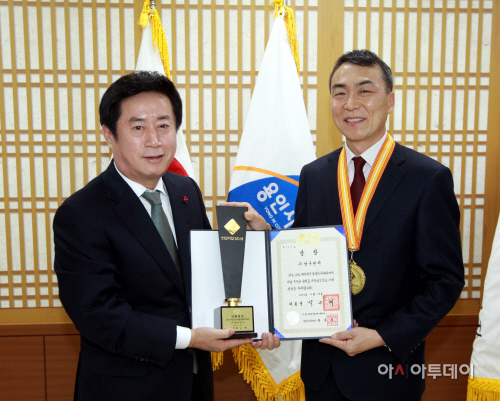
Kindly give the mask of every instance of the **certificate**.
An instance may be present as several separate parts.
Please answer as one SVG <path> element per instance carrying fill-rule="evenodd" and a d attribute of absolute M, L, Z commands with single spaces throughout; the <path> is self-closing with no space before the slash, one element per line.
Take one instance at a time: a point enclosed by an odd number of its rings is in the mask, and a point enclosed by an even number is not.
<path fill-rule="evenodd" d="M 351 327 L 352 321 L 348 259 L 346 239 L 336 227 L 315 228 L 272 231 L 270 235 L 271 241 L 271 259 L 274 330 L 285 338 L 304 338 L 327 337 L 338 331 L 342 331 Z"/>
<path fill-rule="evenodd" d="M 352 313 L 347 243 L 341 226 L 330 226 L 299 229 L 264 231 L 248 231 L 245 247 L 241 296 L 241 304 L 254 306 L 255 330 L 259 337 L 264 332 L 277 333 L 282 340 L 289 340 L 330 337 L 333 333 L 346 330 L 352 327 Z M 214 309 L 219 307 L 224 295 L 224 291 L 218 235 L 216 231 L 204 230 L 191 230 L 192 283 L 192 327 L 214 327 Z"/>

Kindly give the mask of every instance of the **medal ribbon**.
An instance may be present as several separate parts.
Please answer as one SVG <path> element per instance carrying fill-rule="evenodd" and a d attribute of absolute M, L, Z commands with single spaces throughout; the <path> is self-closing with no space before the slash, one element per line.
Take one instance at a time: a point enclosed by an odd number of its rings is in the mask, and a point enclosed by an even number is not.
<path fill-rule="evenodd" d="M 359 250 L 367 211 L 379 182 L 395 147 L 395 142 L 391 135 L 387 133 L 387 137 L 378 153 L 367 180 L 365 184 L 358 208 L 355 216 L 354 216 L 350 192 L 350 188 L 345 147 L 343 148 L 339 157 L 338 168 L 338 188 L 344 229 L 348 242 L 348 249 Z"/>

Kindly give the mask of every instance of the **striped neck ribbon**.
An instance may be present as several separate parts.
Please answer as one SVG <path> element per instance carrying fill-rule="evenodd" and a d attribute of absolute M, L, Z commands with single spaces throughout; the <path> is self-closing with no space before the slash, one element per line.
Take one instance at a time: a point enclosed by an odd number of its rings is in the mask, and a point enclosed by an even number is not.
<path fill-rule="evenodd" d="M 350 190 L 345 147 L 341 151 L 338 164 L 338 188 L 344 229 L 347 238 L 349 250 L 353 251 L 359 250 L 367 211 L 376 189 L 389 160 L 393 152 L 396 143 L 389 133 L 381 148 L 378 153 L 367 180 L 365 184 L 358 208 L 355 216 L 354 216 Z"/>

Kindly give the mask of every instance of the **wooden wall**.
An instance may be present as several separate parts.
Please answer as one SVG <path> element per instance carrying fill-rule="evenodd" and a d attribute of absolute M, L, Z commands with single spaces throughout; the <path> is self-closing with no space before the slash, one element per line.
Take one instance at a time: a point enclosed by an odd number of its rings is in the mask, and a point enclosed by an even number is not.
<path fill-rule="evenodd" d="M 334 60 L 345 51 L 366 47 L 380 54 L 393 70 L 395 79 L 396 109 L 390 119 L 389 128 L 397 141 L 435 158 L 450 167 L 454 175 L 456 195 L 460 205 L 466 283 L 462 301 L 481 298 L 487 263 L 500 206 L 497 184 L 500 172 L 498 161 L 500 143 L 496 134 L 500 129 L 498 80 L 490 78 L 490 72 L 500 68 L 498 32 L 500 24 L 497 4 L 489 0 L 436 2 L 357 0 L 293 0 L 289 3 L 295 10 L 301 62 L 301 82 L 313 140 L 321 156 L 340 146 L 343 138 L 333 125 L 329 107 L 328 79 Z M 53 215 L 59 204 L 105 168 L 108 162 L 109 150 L 100 135 L 97 109 L 102 92 L 119 76 L 134 70 L 141 34 L 138 22 L 142 0 L 113 2 L 0 0 L 0 183 L 0 309 L 59 307 L 57 280 L 52 269 L 53 248 L 51 227 Z M 187 0 L 165 0 L 158 3 L 170 49 L 173 78 L 184 100 L 184 119 L 182 127 L 210 218 L 215 205 L 226 198 L 232 169 L 251 96 L 273 20 L 270 1 L 214 1 L 195 4 Z"/>
<path fill-rule="evenodd" d="M 1 400 L 6 401 L 73 401 L 73 392 L 81 338 L 71 322 L 57 324 L 17 324 L 0 326 L 0 382 Z M 426 351 L 426 364 L 455 364 L 459 366 L 469 363 L 472 350 L 472 344 L 477 327 L 477 315 L 448 315 L 427 338 Z M 225 351 L 223 366 L 214 373 L 215 401 L 233 401 L 237 394 L 240 401 L 256 401 L 255 396 L 249 384 L 245 383 L 234 362 L 230 351 Z M 423 401 L 466 401 L 467 377 L 459 374 L 456 380 L 449 377 L 427 378 L 427 389 L 424 395 Z"/>
<path fill-rule="evenodd" d="M 72 400 L 78 356 L 80 345 L 80 336 L 71 323 L 62 324 L 6 325 L 0 326 L 0 385 L 2 394 L 1 399 L 7 401 L 41 401 Z"/>

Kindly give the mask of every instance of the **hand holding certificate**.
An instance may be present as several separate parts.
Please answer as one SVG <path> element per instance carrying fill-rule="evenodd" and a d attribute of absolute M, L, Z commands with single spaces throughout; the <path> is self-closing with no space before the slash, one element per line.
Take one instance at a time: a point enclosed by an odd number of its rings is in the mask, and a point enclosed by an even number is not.
<path fill-rule="evenodd" d="M 350 356 L 354 356 L 365 351 L 385 345 L 385 342 L 376 330 L 363 327 L 358 327 L 355 323 L 355 327 L 351 330 L 335 333 L 329 338 L 320 339 L 319 341 L 336 347 L 341 349 Z"/>

